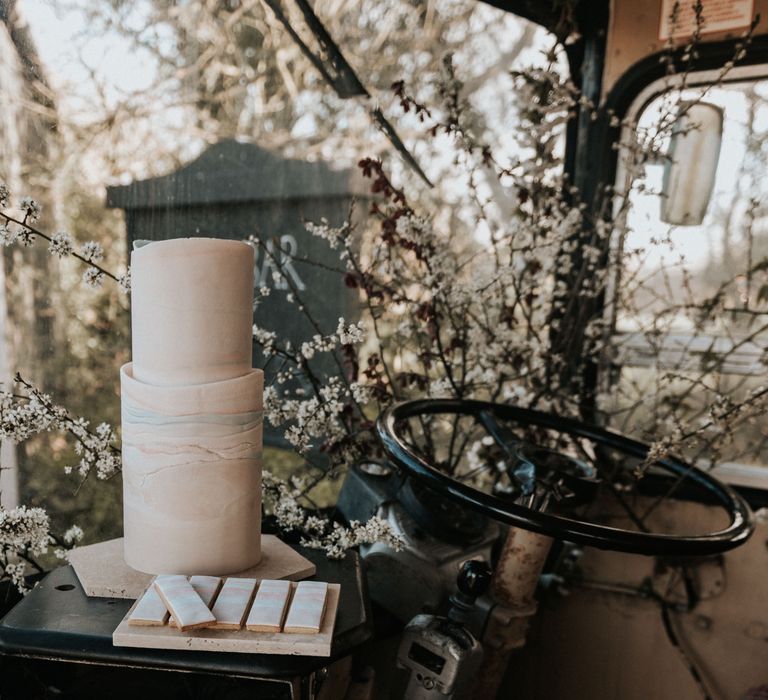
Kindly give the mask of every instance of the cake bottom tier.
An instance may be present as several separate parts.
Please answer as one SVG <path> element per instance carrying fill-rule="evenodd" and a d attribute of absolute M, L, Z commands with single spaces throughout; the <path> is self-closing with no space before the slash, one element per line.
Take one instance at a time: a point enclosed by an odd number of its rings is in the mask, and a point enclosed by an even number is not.
<path fill-rule="evenodd" d="M 126 564 L 137 570 L 154 574 L 164 573 L 226 575 L 250 568 L 260 561 L 262 419 L 263 374 L 259 369 L 227 381 L 181 387 L 158 387 L 135 381 L 130 363 L 121 368 L 123 450 L 124 540 Z"/>

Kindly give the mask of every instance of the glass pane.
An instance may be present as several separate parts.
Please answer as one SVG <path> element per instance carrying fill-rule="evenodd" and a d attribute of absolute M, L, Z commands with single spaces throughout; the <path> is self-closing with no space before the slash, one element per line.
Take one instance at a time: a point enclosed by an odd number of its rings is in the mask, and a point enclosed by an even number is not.
<path fill-rule="evenodd" d="M 0 88 L 5 99 L 0 122 L 0 180 L 8 184 L 16 203 L 27 194 L 43 204 L 36 228 L 45 233 L 67 232 L 77 252 L 89 240 L 103 248 L 102 266 L 117 277 L 126 269 L 130 250 L 137 241 L 200 236 L 253 240 L 256 246 L 257 326 L 298 346 L 318 331 L 295 311 L 298 304 L 309 309 L 322 333 L 334 332 L 340 316 L 353 322 L 360 301 L 338 273 L 339 256 L 305 226 L 306 220 L 339 225 L 350 217 L 362 239 L 374 197 L 357 164 L 363 157 L 383 158 L 392 178 L 429 202 L 436 218 L 474 232 L 479 242 L 489 234 L 462 203 L 467 197 L 467 175 L 455 166 L 451 134 L 429 134 L 413 104 L 404 103 L 392 84 L 402 80 L 416 102 L 443 107 L 436 86 L 446 52 L 452 52 L 468 98 L 483 116 L 472 128 L 487 141 L 509 149 L 519 115 L 511 69 L 546 60 L 542 54 L 553 42 L 541 29 L 483 3 L 448 0 L 426 3 L 337 0 L 313 5 L 333 44 L 302 13 L 300 3 L 167 1 L 19 0 L 0 21 Z M 0 300 L 5 340 L 0 366 L 5 381 L 17 372 L 91 426 L 120 425 L 119 367 L 131 358 L 129 299 L 109 276 L 95 289 L 83 283 L 84 266 L 70 255 L 60 259 L 39 236 L 33 245 L 4 247 L 5 298 Z M 71 436 L 45 431 L 18 446 L 16 476 L 12 446 L 4 445 L 4 506 L 18 502 L 49 507 L 57 531 L 79 523 L 91 542 L 120 534 L 120 478 L 99 479 L 93 472 L 83 480 Z M 269 469 L 284 476 L 301 463 L 287 447 L 284 431 L 267 432 Z M 254 363 L 264 365 L 271 383 L 282 369 L 278 360 L 266 360 L 255 345 Z M 320 506 L 331 501 L 336 484 L 311 494 Z M 479 186 L 481 195 L 499 184 L 490 178 Z"/>
<path fill-rule="evenodd" d="M 768 311 L 764 262 L 768 247 L 764 201 L 767 184 L 764 176 L 768 130 L 768 81 L 757 80 L 667 92 L 650 103 L 638 118 L 638 133 L 649 142 L 655 138 L 656 158 L 644 168 L 643 184 L 632 192 L 622 245 L 616 322 L 618 363 L 622 366 L 618 388 L 611 401 L 616 426 L 637 434 L 639 427 L 647 437 L 714 423 L 690 450 L 687 457 L 761 465 L 768 464 L 768 449 L 763 422 L 759 417 L 743 422 L 733 435 L 717 434 L 717 413 L 729 410 L 729 399 L 738 401 L 761 388 L 765 373 L 765 351 L 768 338 Z M 660 132 L 658 124 L 675 117 L 681 106 L 699 100 L 722 108 L 724 116 L 722 140 L 713 193 L 702 225 L 672 227 L 661 220 L 664 168 L 669 166 L 670 128 Z M 689 162 L 686 167 L 698 168 L 698 162 Z"/>

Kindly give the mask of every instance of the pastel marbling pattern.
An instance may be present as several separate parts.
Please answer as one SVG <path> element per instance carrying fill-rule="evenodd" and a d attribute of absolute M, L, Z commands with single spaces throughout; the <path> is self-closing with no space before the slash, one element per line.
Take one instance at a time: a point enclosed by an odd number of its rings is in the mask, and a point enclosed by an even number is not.
<path fill-rule="evenodd" d="M 134 379 L 130 362 L 121 368 L 122 407 L 125 559 L 129 566 L 148 573 L 225 575 L 245 570 L 258 563 L 260 556 L 262 409 L 263 373 L 255 368 L 243 376 L 223 381 L 177 387 L 149 385 Z"/>

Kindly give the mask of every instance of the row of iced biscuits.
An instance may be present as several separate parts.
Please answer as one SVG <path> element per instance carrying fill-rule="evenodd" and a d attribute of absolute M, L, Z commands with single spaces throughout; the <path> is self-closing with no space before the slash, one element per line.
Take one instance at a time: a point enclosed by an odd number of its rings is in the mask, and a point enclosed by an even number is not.
<path fill-rule="evenodd" d="M 319 634 L 327 598 L 328 583 L 302 580 L 293 590 L 290 580 L 261 580 L 230 577 L 223 581 L 219 577 L 206 576 L 162 575 L 157 577 L 137 603 L 128 619 L 128 625 L 157 626 L 168 624 L 183 631 L 204 628 L 235 630 L 244 628 L 257 632 Z"/>

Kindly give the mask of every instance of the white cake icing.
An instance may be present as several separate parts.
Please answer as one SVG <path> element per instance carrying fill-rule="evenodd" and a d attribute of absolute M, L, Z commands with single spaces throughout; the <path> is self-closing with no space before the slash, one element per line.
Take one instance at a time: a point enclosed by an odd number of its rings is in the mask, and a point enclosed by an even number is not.
<path fill-rule="evenodd" d="M 242 571 L 257 564 L 260 558 L 261 477 L 263 372 L 250 367 L 253 250 L 244 243 L 206 239 L 184 239 L 150 244 L 132 253 L 132 312 L 134 333 L 138 329 L 142 337 L 134 339 L 134 362 L 121 367 L 122 406 L 125 558 L 127 565 L 146 573 L 223 575 Z M 247 362 L 242 338 L 247 335 Z M 138 358 L 144 363 L 139 377 Z"/>
<path fill-rule="evenodd" d="M 198 238 L 152 242 L 133 251 L 131 268 L 132 352 L 135 379 L 153 385 L 176 386 L 217 381 L 244 375 L 250 371 L 252 362 L 252 312 L 254 277 L 254 253 L 252 247 L 239 241 Z"/>

